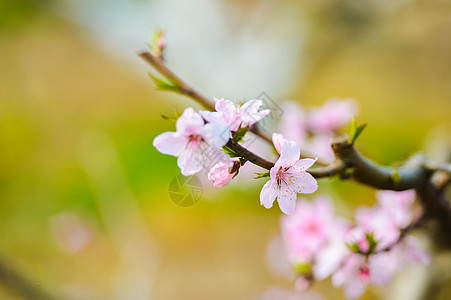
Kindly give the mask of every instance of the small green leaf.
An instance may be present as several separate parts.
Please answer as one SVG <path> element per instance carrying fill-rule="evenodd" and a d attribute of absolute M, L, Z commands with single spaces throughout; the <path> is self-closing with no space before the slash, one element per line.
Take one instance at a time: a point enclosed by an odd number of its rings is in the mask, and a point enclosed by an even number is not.
<path fill-rule="evenodd" d="M 261 173 L 254 173 L 258 176 L 254 177 L 254 179 L 264 178 L 265 177 L 269 177 L 270 175 L 270 173 L 268 172 L 265 172 Z"/>
<path fill-rule="evenodd" d="M 393 182 L 395 186 L 401 181 L 401 177 L 398 171 L 397 170 L 393 170 L 390 175 L 391 179 Z"/>
<path fill-rule="evenodd" d="M 232 142 L 237 143 L 242 142 L 244 137 L 249 130 L 249 126 L 247 126 L 243 128 L 240 127 L 237 131 L 232 133 Z"/>
<path fill-rule="evenodd" d="M 240 157 L 240 155 L 233 150 L 226 146 L 223 146 L 222 148 L 225 153 L 229 155 L 229 156 L 233 158 L 238 157 Z"/>
<path fill-rule="evenodd" d="M 374 252 L 378 244 L 378 243 L 374 238 L 374 234 L 372 233 L 368 234 L 367 232 L 366 237 L 366 238 L 369 244 L 369 247 L 368 254 L 370 254 Z"/>
<path fill-rule="evenodd" d="M 346 246 L 351 249 L 354 253 L 356 253 L 360 254 L 361 252 L 359 247 L 356 243 L 348 244 L 347 242 Z"/>
<path fill-rule="evenodd" d="M 353 145 L 358 137 L 360 135 L 367 125 L 367 123 L 362 123 L 364 124 L 357 125 L 357 122 L 355 116 L 354 116 L 351 121 L 351 127 L 348 142 L 349 144 Z"/>
<path fill-rule="evenodd" d="M 161 78 L 159 78 L 149 73 L 149 76 L 154 82 L 157 87 L 157 89 L 169 91 L 177 92 L 181 91 L 181 88 L 177 85 L 176 85 L 171 82 Z"/>
<path fill-rule="evenodd" d="M 312 265 L 308 263 L 300 264 L 302 263 L 297 263 L 293 265 L 293 268 L 296 274 L 299 275 L 304 275 L 311 274 L 312 272 Z"/>

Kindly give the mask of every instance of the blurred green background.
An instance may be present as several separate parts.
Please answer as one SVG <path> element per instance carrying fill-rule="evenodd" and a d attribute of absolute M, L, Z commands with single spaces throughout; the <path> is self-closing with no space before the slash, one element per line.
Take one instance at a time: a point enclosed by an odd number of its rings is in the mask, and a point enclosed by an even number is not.
<path fill-rule="evenodd" d="M 239 100 L 252 98 L 264 91 L 280 104 L 289 98 L 307 106 L 321 104 L 330 97 L 355 97 L 361 110 L 358 119 L 370 123 L 358 143 L 359 149 L 373 159 L 385 164 L 395 163 L 420 150 L 439 153 L 433 146 L 450 137 L 451 87 L 451 2 L 443 0 L 352 1 L 348 0 L 297 1 L 188 1 L 68 1 L 2 0 L 0 8 L 0 261 L 22 275 L 31 286 L 61 299 L 255 299 L 269 286 L 291 288 L 292 281 L 272 271 L 267 262 L 267 244 L 277 233 L 281 214 L 277 206 L 268 211 L 259 205 L 259 191 L 264 181 L 252 185 L 237 181 L 220 191 L 205 187 L 200 203 L 188 208 L 178 207 L 168 199 L 168 184 L 179 173 L 175 158 L 158 153 L 152 146 L 153 137 L 164 131 L 173 130 L 173 124 L 162 119 L 160 114 L 172 114 L 174 105 L 181 109 L 194 104 L 188 99 L 156 90 L 146 73 L 151 69 L 135 55 L 148 43 L 151 29 L 158 25 L 168 32 L 168 63 L 186 79 L 208 95 Z M 339 212 L 349 216 L 357 203 L 374 203 L 374 191 L 351 182 L 332 180 L 321 180 L 319 192 L 332 193 Z M 313 287 L 331 299 L 340 299 L 342 291 L 331 289 L 327 281 Z M 19 295 L 0 282 L 0 299 L 20 299 Z M 389 297 L 380 290 L 372 289 L 364 297 L 371 299 Z"/>

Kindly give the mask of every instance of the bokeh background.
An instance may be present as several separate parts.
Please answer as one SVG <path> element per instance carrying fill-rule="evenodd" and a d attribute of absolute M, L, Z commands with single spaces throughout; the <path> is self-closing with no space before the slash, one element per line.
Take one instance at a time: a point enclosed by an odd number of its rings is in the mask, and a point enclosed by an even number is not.
<path fill-rule="evenodd" d="M 152 146 L 152 139 L 161 132 L 174 129 L 172 123 L 161 118 L 161 113 L 171 115 L 175 106 L 180 110 L 195 104 L 183 97 L 156 90 L 146 73 L 152 70 L 135 54 L 149 43 L 151 30 L 159 26 L 167 32 L 167 62 L 181 76 L 208 95 L 238 100 L 251 99 L 264 92 L 279 104 L 291 99 L 307 107 L 321 104 L 330 97 L 355 97 L 361 110 L 357 119 L 370 123 L 358 143 L 359 150 L 383 164 L 393 164 L 420 150 L 439 156 L 442 142 L 450 138 L 451 88 L 451 3 L 447 0 L 344 0 L 298 1 L 254 0 L 249 1 L 167 0 L 1 0 L 0 8 L 0 299 L 23 299 L 11 286 L 28 293 L 46 293 L 58 299 L 256 299 L 269 287 L 292 288 L 292 281 L 274 271 L 268 262 L 268 243 L 278 234 L 281 211 L 276 207 L 268 211 L 259 204 L 259 191 L 264 182 L 240 180 L 219 191 L 205 183 L 201 201 L 188 209 L 175 205 L 168 196 L 169 182 L 179 174 L 175 158 L 158 153 Z M 333 180 L 321 180 L 319 193 L 331 193 L 338 211 L 346 217 L 358 203 L 374 203 L 374 190 L 352 183 Z M 384 290 L 372 288 L 365 295 L 365 299 L 399 299 L 399 288 Z M 326 280 L 312 288 L 329 299 L 340 299 L 343 291 L 332 289 Z M 403 275 L 412 288 L 412 276 L 427 277 L 428 270 L 415 269 Z M 436 299 L 449 299 L 449 290 L 433 290 Z M 449 264 L 449 255 L 436 255 L 435 265 Z M 13 277 L 12 270 L 22 278 Z"/>

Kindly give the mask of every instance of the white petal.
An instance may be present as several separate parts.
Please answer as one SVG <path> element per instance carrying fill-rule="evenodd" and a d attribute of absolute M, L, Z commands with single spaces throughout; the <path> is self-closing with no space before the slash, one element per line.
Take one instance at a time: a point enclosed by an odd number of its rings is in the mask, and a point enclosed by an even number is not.
<path fill-rule="evenodd" d="M 158 151 L 164 154 L 170 154 L 168 155 L 178 156 L 186 147 L 188 141 L 185 136 L 181 136 L 174 132 L 166 132 L 159 135 L 155 138 L 153 142 L 153 146 L 157 148 Z"/>
<path fill-rule="evenodd" d="M 283 166 L 292 166 L 295 162 L 299 160 L 300 154 L 300 149 L 299 145 L 295 142 L 293 141 L 285 140 L 285 141 L 282 148 L 281 154 L 275 165 L 276 166 L 278 167 Z"/>
<path fill-rule="evenodd" d="M 295 209 L 297 196 L 297 193 L 293 190 L 287 185 L 284 184 L 284 185 L 280 187 L 279 194 L 277 198 L 281 211 L 286 214 L 289 215 L 293 213 Z"/>
<path fill-rule="evenodd" d="M 262 100 L 256 99 L 252 99 L 254 100 L 250 100 L 243 104 L 239 109 L 239 113 L 240 113 L 243 115 L 251 115 L 258 111 L 258 110 L 262 104 Z"/>
<path fill-rule="evenodd" d="M 266 208 L 271 208 L 275 199 L 277 195 L 277 186 L 275 182 L 271 180 L 269 180 L 263 187 L 260 194 L 260 199 L 261 205 L 262 205 Z"/>
<path fill-rule="evenodd" d="M 220 120 L 220 113 L 216 112 L 206 111 L 200 110 L 199 113 L 206 121 L 214 123 L 219 123 L 223 122 Z"/>
<path fill-rule="evenodd" d="M 227 143 L 230 138 L 230 131 L 227 125 L 216 123 L 207 123 L 198 133 L 202 136 L 206 143 L 213 147 L 215 147 L 219 148 L 223 146 Z"/>
<path fill-rule="evenodd" d="M 318 185 L 316 180 L 312 175 L 307 172 L 301 172 L 300 174 L 295 177 L 290 177 L 291 180 L 293 184 L 292 185 L 293 189 L 295 189 L 298 193 L 302 193 L 307 194 L 315 192 L 318 188 Z"/>
<path fill-rule="evenodd" d="M 305 158 L 307 159 L 301 159 L 295 162 L 293 166 L 294 167 L 300 169 L 299 171 L 304 171 L 311 167 L 315 162 L 316 162 L 317 158 L 313 159 Z"/>
<path fill-rule="evenodd" d="M 200 129 L 204 126 L 204 121 L 201 115 L 194 110 L 193 108 L 189 107 L 188 107 L 179 118 L 176 123 L 177 133 L 181 134 L 182 135 L 186 135 L 197 134 Z"/>
<path fill-rule="evenodd" d="M 202 170 L 204 161 L 200 147 L 197 147 L 197 148 L 184 150 L 180 155 L 177 161 L 179 167 L 180 167 L 182 175 L 187 176 L 193 175 L 198 172 Z"/>

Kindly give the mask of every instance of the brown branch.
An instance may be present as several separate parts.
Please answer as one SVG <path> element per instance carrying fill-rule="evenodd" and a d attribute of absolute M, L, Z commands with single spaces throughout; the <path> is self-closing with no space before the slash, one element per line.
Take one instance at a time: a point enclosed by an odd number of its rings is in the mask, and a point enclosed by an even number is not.
<path fill-rule="evenodd" d="M 36 300 L 53 299 L 38 287 L 40 286 L 31 284 L 31 283 L 16 271 L 14 270 L 4 262 L 0 261 L 0 282 L 4 287 L 9 289 L 16 294 L 19 295 L 25 299 L 36 299 Z"/>
<path fill-rule="evenodd" d="M 425 182 L 430 173 L 424 166 L 426 160 L 424 156 L 418 155 L 411 157 L 402 167 L 396 168 L 377 165 L 361 155 L 352 144 L 348 144 L 348 136 L 341 136 L 336 138 L 331 144 L 337 159 L 342 161 L 351 171 L 351 178 L 363 184 L 371 186 L 378 189 L 399 191 L 416 188 Z"/>

